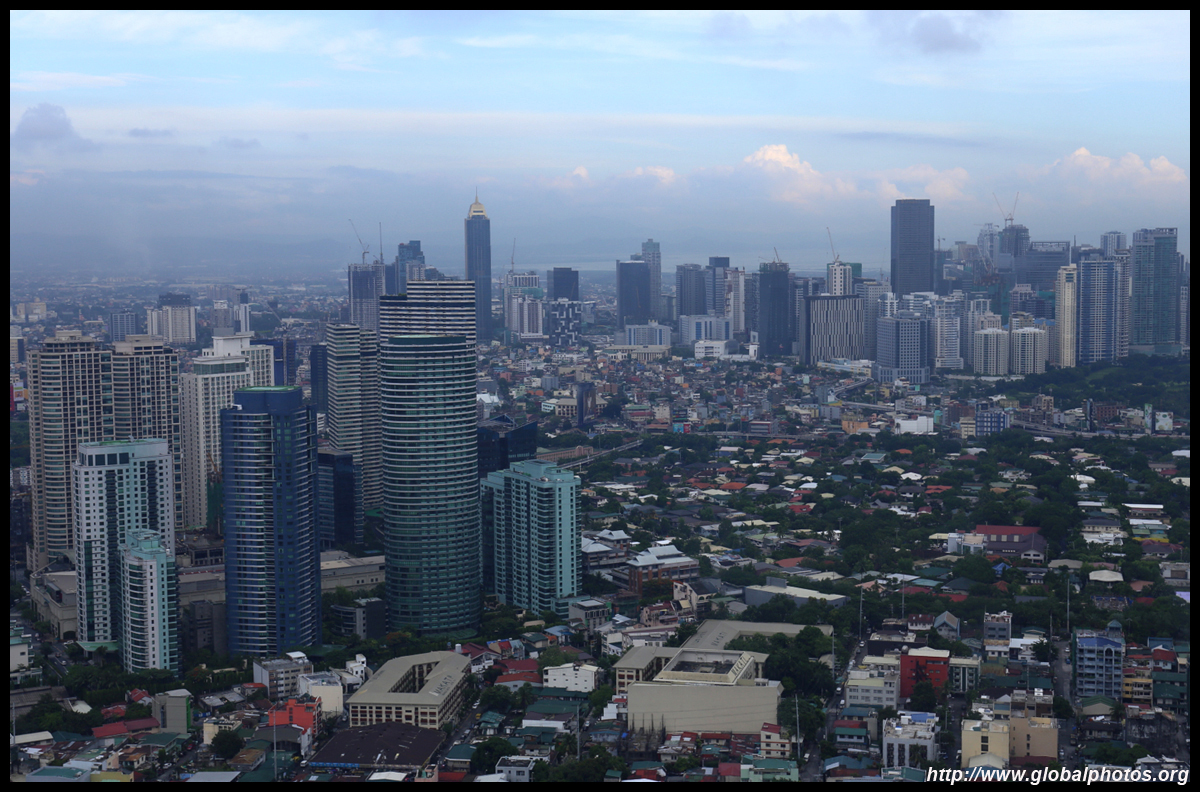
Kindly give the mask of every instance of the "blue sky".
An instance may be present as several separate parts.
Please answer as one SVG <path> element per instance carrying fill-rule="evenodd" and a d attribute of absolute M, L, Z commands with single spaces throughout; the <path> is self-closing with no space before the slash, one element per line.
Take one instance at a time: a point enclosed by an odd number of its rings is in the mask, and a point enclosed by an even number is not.
<path fill-rule="evenodd" d="M 828 261 L 827 225 L 843 259 L 863 261 L 870 272 L 888 256 L 888 207 L 896 197 L 929 197 L 937 208 L 937 233 L 947 241 L 975 238 L 978 223 L 1001 221 L 993 192 L 1030 228 L 1032 239 L 1096 241 L 1103 230 L 1179 225 L 1181 250 L 1190 246 L 1190 14 L 1180 13 L 983 12 L 530 14 L 497 12 L 234 13 L 233 12 L 21 12 L 10 15 L 10 218 L 14 230 L 52 235 L 67 229 L 129 246 L 148 236 L 205 234 L 224 239 L 344 239 L 349 260 L 358 251 L 346 218 L 365 230 L 383 223 L 385 246 L 420 237 L 438 266 L 461 271 L 461 221 L 477 187 L 493 221 L 494 260 L 506 258 L 515 236 L 518 266 L 608 266 L 650 236 L 661 240 L 665 266 L 726 254 L 747 267 L 778 252 L 800 270 Z"/>

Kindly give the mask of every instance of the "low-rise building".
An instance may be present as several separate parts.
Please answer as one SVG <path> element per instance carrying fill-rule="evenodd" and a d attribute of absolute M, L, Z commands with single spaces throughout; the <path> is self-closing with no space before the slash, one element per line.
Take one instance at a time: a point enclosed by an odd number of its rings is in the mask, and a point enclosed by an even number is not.
<path fill-rule="evenodd" d="M 387 661 L 348 701 L 351 726 L 366 726 L 389 722 L 401 722 L 433 730 L 455 720 L 464 701 L 470 670 L 470 659 L 453 652 L 431 652 L 423 654 L 397 658 Z"/>
<path fill-rule="evenodd" d="M 899 708 L 899 674 L 894 671 L 863 669 L 852 669 L 845 684 L 845 698 L 847 706 L 861 706 L 877 708 L 890 707 Z"/>
<path fill-rule="evenodd" d="M 1034 757 L 1052 760 L 1057 759 L 1059 729 L 1057 720 L 1051 717 L 1019 717 L 1015 713 L 1008 721 L 1010 739 L 1009 744 L 1009 753 L 1010 761 L 1017 758 Z"/>
<path fill-rule="evenodd" d="M 320 699 L 320 711 L 327 714 L 341 714 L 343 710 L 343 689 L 342 682 L 339 676 L 331 672 L 317 672 L 310 674 L 299 675 L 297 682 L 299 696 L 310 696 L 316 699 Z"/>
<path fill-rule="evenodd" d="M 548 667 L 543 671 L 543 680 L 546 687 L 560 688 L 572 691 L 587 692 L 592 692 L 598 687 L 601 670 L 598 666 L 581 663 L 568 663 L 560 666 Z"/>
<path fill-rule="evenodd" d="M 989 754 L 1001 763 L 1001 767 L 1007 767 L 1010 755 L 1009 725 L 1007 721 L 985 720 L 972 720 L 968 719 L 963 721 L 961 736 L 961 767 L 966 768 L 978 765 L 982 757 Z"/>
<path fill-rule="evenodd" d="M 884 767 L 920 767 L 924 761 L 932 762 L 937 759 L 937 738 L 939 731 L 937 717 L 931 713 L 917 712 L 902 712 L 899 717 L 885 720 L 882 729 L 882 759 Z"/>
<path fill-rule="evenodd" d="M 495 772 L 503 777 L 506 782 L 516 782 L 523 783 L 532 781 L 532 771 L 534 764 L 540 759 L 535 756 L 506 756 L 499 759 L 495 768 Z"/>
<path fill-rule="evenodd" d="M 313 665 L 302 652 L 289 652 L 285 658 L 270 660 L 256 660 L 253 664 L 253 681 L 266 686 L 268 699 L 278 700 L 296 696 L 298 692 L 297 680 L 300 675 L 313 673 Z"/>

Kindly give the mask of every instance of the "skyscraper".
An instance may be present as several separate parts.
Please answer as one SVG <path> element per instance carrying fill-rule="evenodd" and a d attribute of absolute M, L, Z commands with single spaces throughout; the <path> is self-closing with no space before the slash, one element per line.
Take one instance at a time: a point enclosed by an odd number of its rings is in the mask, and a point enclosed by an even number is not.
<path fill-rule="evenodd" d="M 384 266 L 377 261 L 369 264 L 352 264 L 348 265 L 349 322 L 373 333 L 378 333 L 379 299 L 384 294 L 385 280 Z"/>
<path fill-rule="evenodd" d="M 707 305 L 705 299 L 705 271 L 697 264 L 685 264 L 678 265 L 675 272 L 676 284 L 676 309 L 679 315 L 707 315 Z"/>
<path fill-rule="evenodd" d="M 465 246 L 465 268 L 466 280 L 474 283 L 476 324 L 475 337 L 478 344 L 489 345 L 493 339 L 492 324 L 492 284 L 491 261 L 490 222 L 483 205 L 478 202 L 478 194 L 474 203 L 470 206 L 468 215 L 464 222 Z"/>
<path fill-rule="evenodd" d="M 234 394 L 234 405 L 221 411 L 222 465 L 224 476 L 227 628 L 229 653 L 264 657 L 316 643 L 321 639 L 321 593 L 317 523 L 317 445 L 315 409 L 304 405 L 300 387 L 250 387 Z"/>
<path fill-rule="evenodd" d="M 463 335 L 472 346 L 483 342 L 475 337 L 477 317 L 475 300 L 477 295 L 475 285 L 467 281 L 426 281 L 410 283 L 406 295 L 386 295 L 381 301 L 381 339 L 401 335 L 424 334 L 439 335 Z"/>
<path fill-rule="evenodd" d="M 309 361 L 310 381 L 310 392 L 311 400 L 318 413 L 326 413 L 328 409 L 328 348 L 323 342 L 310 345 Z"/>
<path fill-rule="evenodd" d="M 827 265 L 826 289 L 830 296 L 844 296 L 854 294 L 853 270 L 850 265 L 838 262 Z"/>
<path fill-rule="evenodd" d="M 1006 376 L 1009 372 L 1009 332 L 997 327 L 993 327 L 975 331 L 974 336 L 974 373 L 983 376 Z"/>
<path fill-rule="evenodd" d="M 649 271 L 650 283 L 650 318 L 660 321 L 664 321 L 662 308 L 661 263 L 660 243 L 656 242 L 652 238 L 642 243 L 641 261 L 646 262 Z"/>
<path fill-rule="evenodd" d="M 374 334 L 352 325 L 328 325 L 326 329 L 326 343 L 328 356 L 326 434 L 332 448 L 351 453 L 361 482 L 362 506 L 364 510 L 379 508 L 383 504 L 379 415 L 379 346 Z M 392 296 L 384 297 L 386 303 Z"/>
<path fill-rule="evenodd" d="M 127 335 L 137 334 L 139 330 L 138 314 L 132 311 L 118 311 L 110 313 L 109 322 L 109 333 L 110 341 L 115 342 L 123 341 Z"/>
<path fill-rule="evenodd" d="M 556 267 L 547 272 L 547 300 L 552 301 L 563 299 L 576 302 L 580 301 L 579 282 L 579 273 L 571 268 L 561 267 Z"/>
<path fill-rule="evenodd" d="M 730 267 L 730 257 L 714 256 L 709 258 L 709 263 L 704 271 L 705 279 L 705 309 L 702 313 L 717 315 L 724 315 L 725 276 Z"/>
<path fill-rule="evenodd" d="M 556 348 L 579 347 L 582 327 L 582 303 L 565 299 L 554 300 L 546 305 L 546 332 L 549 338 L 549 343 Z"/>
<path fill-rule="evenodd" d="M 421 634 L 471 633 L 478 627 L 480 602 L 480 540 L 479 485 L 477 474 L 476 389 L 475 349 L 464 336 L 392 336 L 381 345 L 380 384 L 384 495 L 384 533 L 388 621 L 393 631 L 409 625 Z"/>
<path fill-rule="evenodd" d="M 516 463 L 506 470 L 492 473 L 482 482 L 488 509 L 483 519 L 493 553 L 494 589 L 501 602 L 538 613 L 549 610 L 565 617 L 570 599 L 582 594 L 582 567 L 579 550 L 581 538 L 582 518 L 579 506 L 580 478 L 543 460 L 534 459 Z"/>
<path fill-rule="evenodd" d="M 880 383 L 891 383 L 899 379 L 906 379 L 911 385 L 927 384 L 934 365 L 931 323 L 929 319 L 913 311 L 902 311 L 892 316 L 879 318 L 877 324 L 877 357 L 872 368 L 872 377 Z"/>
<path fill-rule="evenodd" d="M 1048 333 L 1043 329 L 1036 327 L 1026 327 L 1009 332 L 1010 352 L 1010 369 L 1013 374 L 1037 374 L 1044 373 L 1048 357 L 1049 347 Z"/>
<path fill-rule="evenodd" d="M 362 506 L 361 477 L 355 469 L 353 454 L 344 451 L 320 450 L 317 457 L 318 475 L 318 532 L 321 551 L 339 546 L 363 542 L 364 514 Z"/>
<path fill-rule="evenodd" d="M 783 262 L 761 263 L 758 281 L 758 329 L 761 359 L 791 355 L 793 338 L 791 294 L 789 266 Z"/>
<path fill-rule="evenodd" d="M 70 466 L 78 592 L 78 634 L 80 641 L 123 644 L 122 636 L 139 627 L 133 620 L 146 618 L 149 614 L 126 611 L 123 606 L 126 590 L 122 585 L 122 548 L 135 530 L 148 532 L 173 554 L 175 533 L 174 462 L 169 442 L 159 439 L 81 443 Z M 171 641 L 174 652 L 156 660 L 170 665 L 145 666 L 178 669 L 177 641 Z M 174 636 L 174 608 L 169 621 L 156 621 L 156 625 Z M 121 659 L 129 671 L 131 658 L 125 654 Z"/>
<path fill-rule="evenodd" d="M 1114 362 L 1129 355 L 1130 339 L 1125 331 L 1129 307 L 1129 283 L 1127 266 L 1124 261 L 1087 259 L 1077 265 L 1076 361 L 1080 366 L 1100 361 Z"/>
<path fill-rule="evenodd" d="M 1101 253 L 1104 258 L 1110 258 L 1114 256 L 1117 250 L 1127 249 L 1127 238 L 1124 233 L 1117 231 L 1112 231 L 1101 234 L 1100 243 Z"/>
<path fill-rule="evenodd" d="M 101 349 L 95 340 L 69 330 L 58 330 L 54 338 L 48 338 L 40 349 L 29 353 L 31 482 L 32 486 L 32 543 L 26 558 L 31 576 L 62 556 L 72 556 L 74 542 L 71 468 L 79 443 L 114 440 L 114 417 L 109 409 L 113 398 L 112 352 Z"/>
<path fill-rule="evenodd" d="M 154 669 L 164 669 L 179 673 L 181 652 L 179 626 L 178 585 L 174 544 L 166 542 L 155 530 L 131 529 L 119 547 L 118 572 L 118 595 L 120 599 L 121 627 L 118 637 L 119 651 L 123 668 L 131 673 Z"/>
<path fill-rule="evenodd" d="M 393 265 L 388 267 L 385 276 L 384 294 L 395 294 L 404 292 L 409 278 L 410 267 L 419 268 L 421 277 L 412 279 L 417 280 L 424 280 L 423 273 L 425 262 L 425 257 L 419 240 L 411 240 L 406 244 L 401 242 L 398 246 L 398 253 Z"/>
<path fill-rule="evenodd" d="M 797 353 L 805 363 L 812 365 L 820 361 L 831 361 L 835 359 L 862 360 L 865 347 L 863 336 L 865 323 L 863 298 L 857 295 L 835 296 L 817 295 L 803 297 L 797 325 Z"/>
<path fill-rule="evenodd" d="M 648 264 L 643 261 L 617 261 L 617 327 L 621 328 L 628 324 L 646 324 L 652 315 L 651 274 Z"/>
<path fill-rule="evenodd" d="M 269 386 L 273 384 L 272 350 L 268 347 L 250 344 L 251 334 L 214 337 L 212 346 L 193 362 L 192 372 L 180 375 L 181 443 L 185 526 L 206 526 L 219 529 L 222 502 L 220 411 L 233 404 L 233 394 L 237 389 L 255 386 Z"/>
<path fill-rule="evenodd" d="M 745 290 L 746 272 L 741 269 L 726 269 L 724 307 L 723 314 L 731 323 L 732 332 L 737 336 L 742 337 L 746 331 L 745 312 Z"/>
<path fill-rule="evenodd" d="M 860 281 L 854 285 L 854 293 L 864 297 L 864 335 L 865 349 L 864 353 L 867 359 L 876 360 L 877 327 L 876 323 L 879 316 L 879 299 L 888 292 L 887 286 L 875 280 Z"/>
<path fill-rule="evenodd" d="M 935 288 L 935 264 L 934 227 L 935 209 L 928 199 L 899 199 L 891 209 L 891 291 L 899 295 L 915 292 L 932 292 Z"/>
<path fill-rule="evenodd" d="M 1134 231 L 1131 249 L 1130 351 L 1145 354 L 1179 354 L 1178 334 L 1180 264 L 1177 252 L 1178 228 L 1156 228 Z"/>
<path fill-rule="evenodd" d="M 1055 287 L 1055 323 L 1052 329 L 1050 341 L 1049 362 L 1053 365 L 1064 368 L 1076 366 L 1078 337 L 1077 333 L 1078 311 L 1078 269 L 1075 264 L 1059 269 Z"/>
<path fill-rule="evenodd" d="M 273 384 L 278 385 L 291 385 L 295 383 L 298 366 L 296 343 L 294 339 L 286 337 L 253 340 L 252 344 L 271 347 L 272 352 Z"/>
<path fill-rule="evenodd" d="M 1033 291 L 1050 290 L 1054 287 L 1059 269 L 1070 264 L 1070 243 L 1066 241 L 1040 242 L 1030 242 L 1023 257 L 1017 260 L 1016 278 L 1018 283 L 1028 283 Z"/>
<path fill-rule="evenodd" d="M 180 344 L 190 344 L 196 342 L 196 306 L 164 305 L 157 309 L 150 309 L 147 313 L 147 333 L 163 338 L 167 343 Z"/>

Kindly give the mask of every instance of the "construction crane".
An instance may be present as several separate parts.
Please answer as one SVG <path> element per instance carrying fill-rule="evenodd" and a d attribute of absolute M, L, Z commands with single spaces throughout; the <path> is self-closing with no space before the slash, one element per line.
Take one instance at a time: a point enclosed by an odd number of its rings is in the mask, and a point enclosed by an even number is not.
<path fill-rule="evenodd" d="M 831 249 L 832 254 L 833 252 L 833 264 L 840 264 L 840 258 L 834 246 L 830 229 L 827 226 L 827 234 L 829 238 Z"/>
<path fill-rule="evenodd" d="M 992 194 L 1004 219 L 1006 228 L 1014 224 L 1015 210 L 1019 197 L 1019 191 L 1015 196 L 1012 210 L 1006 214 L 995 193 Z"/>
<path fill-rule="evenodd" d="M 514 238 L 512 254 L 510 258 L 510 275 L 514 273 L 515 269 L 515 253 L 516 239 Z"/>
<path fill-rule="evenodd" d="M 349 221 L 363 250 L 362 254 L 363 264 L 365 267 L 367 255 L 369 254 L 369 246 L 364 244 L 351 218 Z"/>

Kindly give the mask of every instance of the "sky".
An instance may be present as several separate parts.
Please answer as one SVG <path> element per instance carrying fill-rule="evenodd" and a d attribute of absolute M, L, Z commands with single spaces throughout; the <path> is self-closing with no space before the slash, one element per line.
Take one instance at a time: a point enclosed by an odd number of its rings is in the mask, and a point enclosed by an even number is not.
<path fill-rule="evenodd" d="M 70 11 L 10 13 L 10 253 L 53 249 L 69 237 L 146 258 L 147 240 L 181 238 L 291 246 L 321 243 L 332 267 L 361 259 L 351 219 L 375 255 L 381 233 L 389 262 L 399 241 L 421 239 L 430 264 L 454 274 L 463 270 L 462 221 L 477 192 L 492 221 L 493 268 L 610 268 L 651 237 L 661 242 L 664 269 L 722 254 L 748 268 L 777 255 L 800 271 L 820 268 L 836 253 L 873 274 L 889 260 L 890 206 L 896 198 L 929 198 L 936 208 L 936 233 L 944 242 L 975 241 L 980 226 L 1012 212 L 1035 239 L 1098 243 L 1104 231 L 1175 225 L 1181 251 L 1190 253 L 1190 14 L 1186 12 L 711 12 L 627 13 Z"/>

